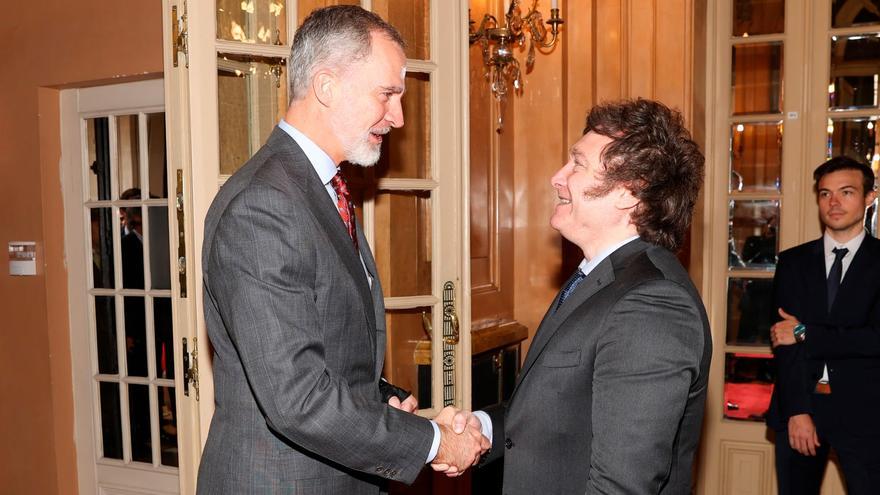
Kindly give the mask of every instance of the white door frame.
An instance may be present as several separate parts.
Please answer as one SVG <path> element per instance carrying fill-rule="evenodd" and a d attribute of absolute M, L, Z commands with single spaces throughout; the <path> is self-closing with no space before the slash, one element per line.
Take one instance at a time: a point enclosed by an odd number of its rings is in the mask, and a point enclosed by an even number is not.
<path fill-rule="evenodd" d="M 99 459 L 101 436 L 101 429 L 93 380 L 94 341 L 89 312 L 88 272 L 92 262 L 92 254 L 88 248 L 91 240 L 86 236 L 87 226 L 84 199 L 88 186 L 83 171 L 87 151 L 83 149 L 83 117 L 144 112 L 162 112 L 164 108 L 164 85 L 161 79 L 60 91 L 61 144 L 62 154 L 60 163 L 64 212 L 65 258 L 68 271 L 68 306 L 70 326 L 71 360 L 74 403 L 74 429 L 76 442 L 78 483 L 79 493 L 136 493 L 139 487 L 131 485 L 143 475 L 149 475 L 149 484 L 139 488 L 153 493 L 179 493 L 181 486 L 180 473 L 188 470 L 186 452 L 193 450 L 185 442 L 186 435 L 178 434 L 178 456 L 180 469 L 166 468 L 140 469 L 136 466 L 127 466 L 121 461 Z M 183 369 L 178 364 L 175 379 L 178 433 L 193 430 L 186 423 L 187 416 L 180 414 L 187 404 L 182 395 Z M 174 310 L 175 336 L 184 331 Z M 175 338 L 174 356 L 180 356 L 179 339 Z M 169 228 L 174 228 L 173 213 L 169 207 Z M 173 182 L 169 180 L 169 195 L 173 194 Z M 169 234 L 169 243 L 173 244 L 176 236 Z"/>

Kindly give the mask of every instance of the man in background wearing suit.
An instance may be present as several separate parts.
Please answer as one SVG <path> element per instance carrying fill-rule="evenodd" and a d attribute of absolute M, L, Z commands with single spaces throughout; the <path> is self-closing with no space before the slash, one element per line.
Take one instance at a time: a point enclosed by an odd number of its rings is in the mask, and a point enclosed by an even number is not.
<path fill-rule="evenodd" d="M 788 249 L 780 254 L 774 278 L 775 305 L 782 319 L 770 329 L 777 365 L 777 379 L 768 416 L 768 425 L 776 431 L 776 468 L 780 495 L 807 495 L 819 493 L 830 447 L 835 450 L 850 494 L 880 494 L 880 458 L 875 454 L 880 438 L 880 423 L 877 418 L 880 410 L 880 242 L 865 232 L 865 211 L 876 199 L 874 174 L 870 167 L 846 157 L 836 157 L 820 165 L 814 172 L 819 215 L 825 230 L 822 238 Z"/>
<path fill-rule="evenodd" d="M 384 134 L 403 125 L 402 104 L 406 61 L 400 34 L 376 15 L 358 7 L 340 6 L 313 11 L 296 33 L 291 56 L 291 103 L 285 117 L 253 158 L 229 179 L 215 198 L 206 219 L 203 255 L 206 323 L 215 352 L 213 361 L 216 407 L 199 471 L 198 492 L 204 494 L 378 494 L 382 478 L 411 483 L 428 461 L 450 463 L 462 470 L 478 461 L 490 442 L 473 426 L 450 426 L 456 411 L 447 407 L 433 422 L 413 414 L 416 398 L 380 379 L 386 342 L 383 297 L 373 256 L 357 222 L 345 182 L 337 168 L 342 160 L 368 167 L 377 161 Z"/>
<path fill-rule="evenodd" d="M 559 198 L 550 225 L 583 251 L 585 259 L 552 303 L 531 344 L 515 388 L 505 411 L 492 411 L 493 455 L 504 454 L 504 494 L 690 494 L 693 458 L 699 442 L 712 345 L 707 317 L 700 297 L 674 253 L 685 237 L 703 176 L 703 157 L 682 123 L 680 115 L 657 102 L 640 99 L 599 105 L 589 112 L 583 137 L 571 147 L 569 160 L 550 180 Z"/>

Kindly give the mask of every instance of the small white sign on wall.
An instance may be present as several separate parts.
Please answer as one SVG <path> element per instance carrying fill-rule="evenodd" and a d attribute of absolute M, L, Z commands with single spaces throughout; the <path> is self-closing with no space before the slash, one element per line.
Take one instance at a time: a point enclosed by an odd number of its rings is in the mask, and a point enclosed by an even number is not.
<path fill-rule="evenodd" d="M 36 275 L 36 243 L 32 241 L 14 241 L 9 243 L 8 247 L 9 259 L 9 271 L 10 275 L 19 276 L 32 276 Z"/>

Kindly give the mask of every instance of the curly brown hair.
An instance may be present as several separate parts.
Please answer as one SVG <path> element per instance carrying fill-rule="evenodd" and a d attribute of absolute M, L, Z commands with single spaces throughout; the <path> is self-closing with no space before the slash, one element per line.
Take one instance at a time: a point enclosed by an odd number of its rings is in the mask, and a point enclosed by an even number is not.
<path fill-rule="evenodd" d="M 639 202 L 631 218 L 643 240 L 676 251 L 683 241 L 692 218 L 693 209 L 704 177 L 704 157 L 684 125 L 681 114 L 658 102 L 639 98 L 640 99 L 606 102 L 592 108 L 587 116 L 584 133 L 593 132 L 613 139 L 602 151 L 601 159 L 604 166 L 604 181 L 608 191 L 620 185 L 628 189 Z"/>

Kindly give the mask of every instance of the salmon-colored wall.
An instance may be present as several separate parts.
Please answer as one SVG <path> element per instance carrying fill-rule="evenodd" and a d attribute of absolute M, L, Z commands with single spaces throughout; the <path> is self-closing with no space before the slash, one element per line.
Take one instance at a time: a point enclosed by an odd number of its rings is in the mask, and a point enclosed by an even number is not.
<path fill-rule="evenodd" d="M 64 225 L 59 167 L 60 151 L 58 88 L 88 85 L 162 73 L 162 33 L 161 2 L 157 0 L 45 0 L 7 5 L 0 19 L 0 247 L 5 248 L 11 240 L 37 241 L 38 245 L 38 276 L 11 277 L 5 255 L 0 263 L 0 484 L 0 491 L 7 493 L 77 493 L 66 272 L 64 256 Z"/>

